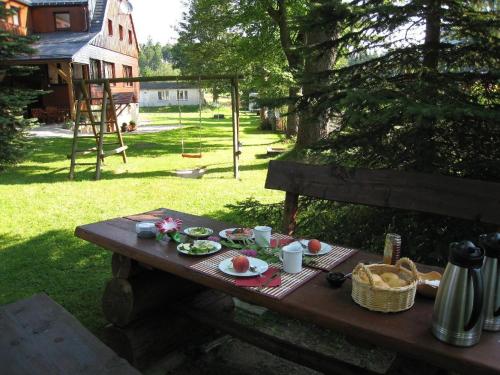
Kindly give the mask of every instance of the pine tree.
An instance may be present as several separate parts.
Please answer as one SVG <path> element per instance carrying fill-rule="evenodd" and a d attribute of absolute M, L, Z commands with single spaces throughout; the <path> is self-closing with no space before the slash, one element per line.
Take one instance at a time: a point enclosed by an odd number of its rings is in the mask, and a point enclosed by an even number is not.
<path fill-rule="evenodd" d="M 489 1 L 417 0 L 402 2 L 389 2 L 378 0 L 355 1 L 349 3 L 349 15 L 350 29 L 330 43 L 339 46 L 344 58 L 353 60 L 358 56 L 368 56 L 359 62 L 330 71 L 327 77 L 310 76 L 305 79 L 320 82 L 304 102 L 319 111 L 327 110 L 339 120 L 339 129 L 319 147 L 323 151 L 330 151 L 329 158 L 350 165 L 393 168 L 500 181 L 500 124 L 500 91 L 498 70 L 500 57 L 499 31 L 500 17 Z M 331 23 L 328 12 L 322 12 L 325 28 Z"/>
<path fill-rule="evenodd" d="M 499 41 L 500 19 L 492 1 L 422 0 L 393 1 L 377 0 L 322 0 L 314 18 L 305 20 L 310 27 L 336 27 L 337 23 L 330 10 L 342 4 L 345 8 L 345 29 L 333 40 L 315 45 L 309 53 L 321 53 L 322 49 L 334 47 L 340 54 L 338 61 L 349 62 L 324 74 L 306 74 L 303 79 L 311 88 L 300 104 L 302 109 L 320 114 L 328 112 L 338 127 L 328 139 L 316 145 L 310 153 L 321 160 L 351 166 L 415 171 L 500 182 L 500 94 L 499 75 L 500 45 Z M 341 233 L 337 241 L 365 247 L 378 237 L 380 249 L 385 230 L 391 223 L 393 230 L 403 234 L 405 255 L 421 261 L 442 262 L 446 259 L 448 243 L 466 238 L 473 239 L 482 232 L 496 229 L 467 221 L 432 215 L 345 205 L 326 206 L 321 201 L 309 206 L 315 208 L 314 216 L 329 215 L 330 221 L 328 232 Z M 349 241 L 359 233 L 361 227 L 363 232 L 356 242 Z"/>
<path fill-rule="evenodd" d="M 30 37 L 19 35 L 8 31 L 0 30 L 0 73 L 5 74 L 5 80 L 3 85 L 0 81 L 0 170 L 7 166 L 19 162 L 25 155 L 27 150 L 28 142 L 26 131 L 34 124 L 34 120 L 25 118 L 27 105 L 34 101 L 40 92 L 32 90 L 17 88 L 11 84 L 6 84 L 7 81 L 15 81 L 15 77 L 26 75 L 32 70 L 17 66 L 1 66 L 1 62 L 11 59 L 22 54 L 28 54 L 33 52 L 32 45 L 34 39 Z M 0 19 L 6 19 L 9 13 L 4 4 L 0 2 Z"/>

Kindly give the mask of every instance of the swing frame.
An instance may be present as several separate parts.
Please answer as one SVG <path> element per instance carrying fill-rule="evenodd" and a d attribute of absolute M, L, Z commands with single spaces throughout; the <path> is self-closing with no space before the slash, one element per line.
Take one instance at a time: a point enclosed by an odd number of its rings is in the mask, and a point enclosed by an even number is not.
<path fill-rule="evenodd" d="M 239 179 L 239 155 L 241 155 L 239 138 L 240 118 L 240 103 L 239 80 L 245 78 L 241 75 L 235 74 L 233 75 L 202 75 L 168 76 L 135 77 L 113 78 L 88 79 L 86 80 L 73 80 L 74 84 L 85 84 L 83 85 L 100 84 L 129 83 L 152 82 L 160 82 L 197 81 L 201 84 L 201 81 L 226 81 L 230 83 L 231 99 L 232 124 L 233 158 L 233 177 Z M 185 154 L 189 156 L 194 154 Z M 183 157 L 192 157 L 183 155 Z"/>

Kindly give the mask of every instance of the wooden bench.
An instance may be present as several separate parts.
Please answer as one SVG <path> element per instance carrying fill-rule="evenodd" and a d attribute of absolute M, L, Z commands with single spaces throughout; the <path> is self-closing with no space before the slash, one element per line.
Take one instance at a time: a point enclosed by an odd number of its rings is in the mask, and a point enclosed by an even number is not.
<path fill-rule="evenodd" d="M 97 374 L 136 375 L 141 374 L 96 338 L 71 315 L 64 309 L 44 294 L 39 294 L 30 298 L 0 307 L 0 373 L 11 375 L 41 375 L 84 374 L 93 375 Z"/>
<path fill-rule="evenodd" d="M 299 195 L 341 202 L 367 205 L 371 206 L 402 209 L 442 215 L 485 223 L 500 225 L 500 183 L 419 173 L 388 170 L 374 170 L 359 168 L 346 168 L 334 165 L 311 165 L 288 161 L 271 161 L 269 167 L 265 188 L 286 191 L 284 213 L 283 232 L 289 234 L 295 231 Z"/>

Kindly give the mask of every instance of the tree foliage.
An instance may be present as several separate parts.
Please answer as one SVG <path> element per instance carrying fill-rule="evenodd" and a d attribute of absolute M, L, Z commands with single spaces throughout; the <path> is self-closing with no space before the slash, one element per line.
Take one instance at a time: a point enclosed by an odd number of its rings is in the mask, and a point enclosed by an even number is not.
<path fill-rule="evenodd" d="M 171 63 L 172 57 L 172 46 L 168 44 L 162 45 L 159 43 L 154 43 L 152 39 L 148 38 L 147 43 L 140 45 L 139 65 L 141 76 L 178 75 L 178 71 L 174 69 Z"/>
<path fill-rule="evenodd" d="M 485 1 L 421 0 L 390 2 L 375 0 L 355 0 L 339 4 L 344 8 L 347 26 L 343 33 L 333 40 L 315 45 L 308 53 L 318 53 L 333 45 L 343 60 L 351 62 L 322 74 L 305 74 L 304 79 L 313 89 L 302 99 L 301 106 L 316 113 L 327 112 L 337 119 L 338 128 L 329 138 L 313 147 L 310 156 L 323 161 L 353 166 L 407 170 L 495 181 L 500 181 L 499 66 L 500 48 L 498 31 L 500 24 L 498 13 Z M 467 221 L 426 214 L 339 205 L 325 209 L 319 203 L 309 206 L 316 208 L 314 216 L 327 215 L 331 218 L 328 232 L 340 234 L 340 240 L 348 241 L 359 228 L 365 228 L 356 245 L 367 245 L 371 238 L 378 238 L 380 249 L 385 230 L 391 224 L 393 230 L 400 232 L 405 240 L 404 251 L 416 259 L 437 262 L 446 260 L 448 242 L 468 238 L 474 240 L 480 232 L 495 229 Z M 339 1 L 328 0 L 321 3 L 313 19 L 306 19 L 308 27 L 331 27 L 333 10 L 338 14 Z M 351 233 L 341 234 L 348 216 Z"/>
<path fill-rule="evenodd" d="M 417 0 L 402 3 L 374 1 L 349 2 L 349 18 L 354 26 L 350 31 L 329 43 L 339 46 L 344 56 L 349 59 L 361 55 L 369 57 L 356 63 L 330 71 L 327 76 L 310 76 L 306 78 L 317 82 L 316 90 L 302 103 L 319 111 L 327 109 L 340 119 L 341 128 L 317 149 L 325 152 L 329 159 L 351 165 L 411 170 L 500 181 L 499 117 L 500 119 L 498 73 L 500 50 L 498 35 L 500 23 L 497 13 L 487 7 L 477 8 L 477 1 Z M 330 22 L 326 11 L 322 16 L 326 26 Z"/>
<path fill-rule="evenodd" d="M 257 91 L 261 98 L 273 99 L 272 104 L 277 105 L 288 102 L 288 135 L 295 135 L 298 124 L 302 123 L 297 140 L 297 145 L 308 145 L 325 135 L 326 123 L 324 116 L 311 118 L 304 116 L 304 121 L 298 120 L 303 114 L 296 111 L 295 102 L 302 89 L 308 92 L 308 86 L 302 87 L 297 83 L 305 70 L 314 71 L 330 69 L 337 57 L 332 48 L 328 48 L 321 54 L 303 54 L 303 50 L 308 44 L 328 40 L 341 29 L 339 20 L 339 28 L 319 29 L 307 28 L 299 21 L 314 9 L 316 3 L 304 0 L 190 0 L 190 9 L 180 27 L 180 38 L 177 47 L 177 55 L 176 66 L 192 73 L 202 72 L 217 73 L 242 73 L 246 76 L 245 86 L 248 90 Z M 278 97 L 286 100 L 277 101 Z"/>
<path fill-rule="evenodd" d="M 34 101 L 40 92 L 33 90 L 18 88 L 13 83 L 16 77 L 28 74 L 32 70 L 17 66 L 2 66 L 1 62 L 8 60 L 23 54 L 29 54 L 33 52 L 32 45 L 34 39 L 29 37 L 18 35 L 4 30 L 0 30 L 0 75 L 5 74 L 5 80 L 0 83 L 0 170 L 7 166 L 19 162 L 26 154 L 28 147 L 28 141 L 26 132 L 34 123 L 34 120 L 25 118 L 27 105 Z M 2 2 L 0 5 L 0 20 L 8 18 L 9 12 Z"/>

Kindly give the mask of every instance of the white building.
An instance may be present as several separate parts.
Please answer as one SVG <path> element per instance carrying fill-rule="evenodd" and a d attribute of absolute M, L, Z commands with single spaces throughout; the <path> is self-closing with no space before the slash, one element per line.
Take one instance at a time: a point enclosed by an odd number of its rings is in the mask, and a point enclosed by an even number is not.
<path fill-rule="evenodd" d="M 170 106 L 183 105 L 199 105 L 201 99 L 203 105 L 204 98 L 200 96 L 199 88 L 196 84 L 179 82 L 142 82 L 140 85 L 140 106 L 147 107 Z"/>

